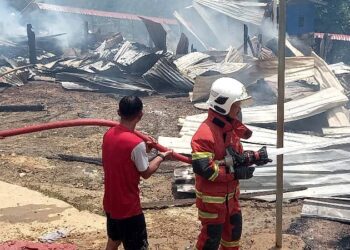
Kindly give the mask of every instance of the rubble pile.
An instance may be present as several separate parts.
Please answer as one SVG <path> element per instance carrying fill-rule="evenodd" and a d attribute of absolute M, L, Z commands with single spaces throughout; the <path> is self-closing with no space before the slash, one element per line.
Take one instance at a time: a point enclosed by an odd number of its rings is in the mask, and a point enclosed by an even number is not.
<path fill-rule="evenodd" d="M 57 82 L 61 83 L 64 88 L 71 90 L 95 91 L 121 94 L 149 95 L 157 92 L 166 93 L 187 92 L 191 91 L 193 87 L 192 82 L 182 75 L 173 63 L 172 55 L 169 52 L 147 47 L 145 45 L 124 40 L 120 34 L 116 34 L 102 42 L 95 50 L 90 50 L 87 54 L 79 53 L 67 56 L 63 55 L 59 57 L 50 52 L 40 51 L 37 64 L 21 70 L 17 70 L 19 66 L 28 65 L 27 60 L 17 55 L 22 54 L 27 54 L 27 51 L 24 53 L 12 43 L 6 43 L 0 44 L 0 49 L 6 50 L 10 45 L 13 52 L 11 59 L 3 55 L 0 63 L 1 81 L 0 87 L 19 86 L 24 84 L 29 80 L 47 80 L 47 77 L 53 78 Z"/>
<path fill-rule="evenodd" d="M 28 37 L 19 37 L 0 41 L 0 90 L 13 86 L 20 86 L 32 80 L 52 81 L 61 84 L 65 90 L 94 91 L 121 95 L 132 94 L 142 96 L 156 94 L 175 96 L 189 94 L 191 100 L 197 108 L 207 110 L 206 103 L 200 103 L 208 98 L 210 86 L 213 81 L 224 76 L 232 77 L 244 83 L 254 99 L 253 106 L 244 110 L 246 122 L 273 128 L 275 123 L 277 88 L 277 38 L 272 34 L 264 34 L 259 28 L 271 22 L 268 15 L 269 6 L 265 3 L 247 3 L 239 1 L 212 1 L 196 0 L 187 8 L 175 11 L 174 15 L 183 31 L 178 39 L 177 53 L 168 49 L 169 39 L 169 28 L 151 18 L 139 17 L 148 33 L 144 40 L 147 45 L 125 39 L 121 33 L 102 35 L 100 31 L 89 35 L 86 30 L 80 48 L 61 48 L 60 41 L 67 34 L 63 33 L 36 38 L 36 51 L 37 63 L 28 64 Z M 342 136 L 350 126 L 348 106 L 348 99 L 350 91 L 350 73 L 349 66 L 343 64 L 329 65 L 306 45 L 295 47 L 291 44 L 292 39 L 287 41 L 286 58 L 286 105 L 289 109 L 286 115 L 286 122 L 296 128 L 296 122 L 323 114 L 326 123 L 319 122 L 314 130 L 328 136 Z M 237 45 L 238 34 L 233 33 L 238 26 L 244 35 L 241 45 Z M 220 24 L 223 20 L 234 28 L 233 32 L 225 32 Z M 189 44 L 189 36 L 202 50 L 198 51 L 191 44 L 191 53 L 187 53 Z"/>

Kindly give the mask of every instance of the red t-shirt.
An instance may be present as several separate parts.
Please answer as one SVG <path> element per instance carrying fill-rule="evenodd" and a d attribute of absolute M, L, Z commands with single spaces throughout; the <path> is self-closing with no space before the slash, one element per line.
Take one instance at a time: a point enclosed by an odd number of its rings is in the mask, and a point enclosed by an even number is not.
<path fill-rule="evenodd" d="M 138 215 L 142 213 L 139 194 L 140 191 L 138 186 L 140 181 L 140 174 L 135 165 L 131 157 L 132 151 L 142 140 L 127 128 L 121 125 L 111 128 L 104 134 L 102 149 L 102 157 L 104 172 L 104 182 L 105 190 L 103 202 L 104 210 L 114 219 L 122 219 Z"/>

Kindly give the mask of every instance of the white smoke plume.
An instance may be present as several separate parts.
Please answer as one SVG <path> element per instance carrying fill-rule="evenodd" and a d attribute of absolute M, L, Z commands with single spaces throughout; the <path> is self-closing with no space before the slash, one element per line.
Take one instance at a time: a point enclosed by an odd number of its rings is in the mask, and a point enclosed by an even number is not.
<path fill-rule="evenodd" d="M 21 14 L 16 10 L 8 5 L 6 1 L 1 0 L 0 3 L 0 18 L 1 16 L 0 23 L 0 39 L 6 39 L 14 37 L 22 36 L 26 35 L 26 28 L 20 24 L 21 16 Z"/>

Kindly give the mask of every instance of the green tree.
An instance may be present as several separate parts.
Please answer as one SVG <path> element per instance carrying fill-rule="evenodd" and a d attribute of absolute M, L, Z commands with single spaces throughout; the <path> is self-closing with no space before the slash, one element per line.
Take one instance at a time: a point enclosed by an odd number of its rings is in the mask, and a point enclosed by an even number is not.
<path fill-rule="evenodd" d="M 315 27 L 317 32 L 339 33 L 344 34 L 350 34 L 350 0 L 326 0 L 327 5 L 318 5 L 317 7 L 315 25 L 317 26 Z"/>
<path fill-rule="evenodd" d="M 325 0 L 327 3 L 327 5 L 318 5 L 316 11 L 315 30 L 316 32 L 346 34 L 350 35 L 350 0 Z M 340 41 L 333 41 L 333 44 L 331 52 L 327 58 L 327 63 L 336 63 L 342 61 L 350 65 L 350 42 Z"/>

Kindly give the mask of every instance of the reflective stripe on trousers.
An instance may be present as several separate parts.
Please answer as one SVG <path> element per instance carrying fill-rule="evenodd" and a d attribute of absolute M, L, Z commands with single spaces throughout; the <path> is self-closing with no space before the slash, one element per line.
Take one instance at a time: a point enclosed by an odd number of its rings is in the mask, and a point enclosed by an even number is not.
<path fill-rule="evenodd" d="M 238 250 L 239 248 L 242 226 L 242 219 L 238 200 L 234 192 L 230 193 L 223 197 L 206 195 L 196 189 L 198 213 L 198 217 L 202 224 L 202 228 L 197 240 L 196 249 L 201 250 L 205 249 L 208 250 L 215 250 L 219 249 L 226 250 Z"/>
<path fill-rule="evenodd" d="M 224 203 L 228 198 L 228 200 L 235 197 L 236 190 L 234 190 L 234 192 L 227 194 L 226 195 L 222 197 L 223 196 L 215 196 L 205 195 L 197 190 L 195 190 L 197 198 L 202 200 L 205 203 L 217 203 L 219 204 Z"/>

